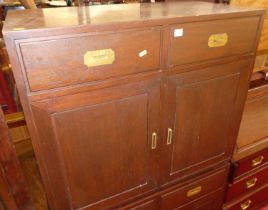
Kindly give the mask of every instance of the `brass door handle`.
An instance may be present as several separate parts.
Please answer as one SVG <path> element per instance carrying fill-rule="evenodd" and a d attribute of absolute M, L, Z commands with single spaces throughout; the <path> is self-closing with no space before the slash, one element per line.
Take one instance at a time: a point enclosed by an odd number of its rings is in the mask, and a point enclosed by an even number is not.
<path fill-rule="evenodd" d="M 256 178 L 252 178 L 252 179 L 247 181 L 246 184 L 246 188 L 249 189 L 253 187 L 254 187 L 257 182 L 257 178 L 255 177 Z"/>
<path fill-rule="evenodd" d="M 151 149 L 154 149 L 152 150 L 156 149 L 157 141 L 157 133 L 153 132 L 152 134 L 152 138 Z"/>
<path fill-rule="evenodd" d="M 264 156 L 260 156 L 258 157 L 253 160 L 252 161 L 252 165 L 251 163 L 252 167 L 255 167 L 259 165 L 263 162 L 264 158 Z"/>
<path fill-rule="evenodd" d="M 247 200 L 247 201 L 241 204 L 240 203 L 241 210 L 245 210 L 249 208 L 251 203 L 251 200 Z"/>
<path fill-rule="evenodd" d="M 168 128 L 167 137 L 167 145 L 170 145 L 172 142 L 172 138 L 173 132 L 171 128 Z"/>

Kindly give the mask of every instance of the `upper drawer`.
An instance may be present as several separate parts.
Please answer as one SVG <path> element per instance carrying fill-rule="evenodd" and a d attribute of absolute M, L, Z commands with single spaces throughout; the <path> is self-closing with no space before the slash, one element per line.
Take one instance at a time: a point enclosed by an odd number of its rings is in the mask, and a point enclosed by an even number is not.
<path fill-rule="evenodd" d="M 209 194 L 209 193 L 218 189 L 225 186 L 227 183 L 227 178 L 229 170 L 228 171 L 229 167 L 212 174 L 206 174 L 206 176 L 190 183 L 191 184 L 185 184 L 182 186 L 169 191 L 165 193 L 161 196 L 161 209 L 166 210 L 172 210 L 177 208 L 182 205 L 197 199 L 205 195 Z"/>
<path fill-rule="evenodd" d="M 241 18 L 202 22 L 198 22 L 174 25 L 171 28 L 171 47 L 169 51 L 169 65 L 171 66 L 207 60 L 228 56 L 246 53 L 253 52 L 259 24 L 259 17 L 250 17 L 246 18 Z"/>
<path fill-rule="evenodd" d="M 76 35 L 75 37 L 67 38 L 45 40 L 32 42 L 22 43 L 20 45 L 23 60 L 27 78 L 29 85 L 31 91 L 36 91 L 55 88 L 70 85 L 99 80 L 153 70 L 158 69 L 160 64 L 160 29 L 154 28 L 134 31 L 130 31 L 111 33 L 92 35 Z"/>
<path fill-rule="evenodd" d="M 268 164 L 268 149 L 266 149 L 248 157 L 237 162 L 236 162 L 233 174 L 233 178 L 236 178 L 249 172 L 255 169 Z"/>

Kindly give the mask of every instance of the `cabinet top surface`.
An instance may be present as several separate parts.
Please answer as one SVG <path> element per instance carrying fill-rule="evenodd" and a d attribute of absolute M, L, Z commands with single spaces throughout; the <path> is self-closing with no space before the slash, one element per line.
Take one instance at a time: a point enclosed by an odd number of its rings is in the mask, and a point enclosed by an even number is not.
<path fill-rule="evenodd" d="M 93 26 L 109 24 L 128 23 L 147 21 L 154 21 L 181 18 L 191 18 L 197 20 L 202 16 L 224 15 L 250 12 L 263 12 L 263 9 L 232 6 L 221 4 L 216 4 L 204 2 L 167 2 L 165 3 L 151 3 L 153 4 L 146 3 L 142 4 L 136 3 L 128 4 L 106 5 L 83 7 L 74 7 L 54 8 L 31 10 L 24 10 L 10 11 L 5 22 L 3 31 L 4 33 L 12 31 L 22 31 L 34 29 L 63 28 L 85 25 Z"/>

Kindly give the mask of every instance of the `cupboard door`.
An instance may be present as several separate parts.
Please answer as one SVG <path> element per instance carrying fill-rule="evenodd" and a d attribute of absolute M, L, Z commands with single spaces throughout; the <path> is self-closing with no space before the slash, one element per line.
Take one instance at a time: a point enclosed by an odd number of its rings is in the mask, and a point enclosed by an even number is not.
<path fill-rule="evenodd" d="M 176 178 L 181 178 L 205 169 L 209 166 L 229 158 L 235 142 L 234 128 L 238 129 L 239 123 L 237 112 L 241 117 L 242 107 L 242 102 L 245 97 L 247 88 L 248 75 L 250 64 L 248 60 L 211 67 L 177 75 L 168 76 L 164 109 L 164 132 L 166 140 L 163 151 L 163 167 L 165 167 L 163 176 L 166 182 Z"/>
<path fill-rule="evenodd" d="M 54 195 L 57 203 L 57 210 L 78 209 L 83 208 L 90 209 L 107 209 L 121 202 L 154 189 L 156 185 L 155 173 L 156 175 L 155 156 L 158 149 L 159 111 L 160 86 L 159 79 L 152 80 L 93 91 L 74 94 L 32 103 L 32 109 L 37 131 L 43 152 L 47 154 L 46 165 L 48 174 L 50 178 L 50 189 Z"/>

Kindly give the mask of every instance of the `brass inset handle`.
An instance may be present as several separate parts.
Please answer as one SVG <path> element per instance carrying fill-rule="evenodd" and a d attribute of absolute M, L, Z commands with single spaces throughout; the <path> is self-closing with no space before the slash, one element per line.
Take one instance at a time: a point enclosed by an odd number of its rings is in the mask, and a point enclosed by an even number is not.
<path fill-rule="evenodd" d="M 157 133 L 153 132 L 152 135 L 152 140 L 151 149 L 156 149 L 157 141 Z"/>
<path fill-rule="evenodd" d="M 172 142 L 172 138 L 173 132 L 171 128 L 168 128 L 167 137 L 167 145 L 170 145 Z"/>
<path fill-rule="evenodd" d="M 251 203 L 252 203 L 251 200 L 247 200 L 247 201 L 241 204 L 240 205 L 241 209 L 244 210 L 248 209 L 249 208 Z"/>
<path fill-rule="evenodd" d="M 246 188 L 249 189 L 255 186 L 256 182 L 257 182 L 257 178 L 255 177 L 256 178 L 252 178 L 252 179 L 247 181 L 246 184 Z"/>
<path fill-rule="evenodd" d="M 252 160 L 252 165 L 251 163 L 252 167 L 255 167 L 259 165 L 263 162 L 264 158 L 264 156 L 260 156 L 256 158 L 257 159 Z"/>
<path fill-rule="evenodd" d="M 187 192 L 187 197 L 191 197 L 198 194 L 202 191 L 202 186 L 197 186 L 199 187 L 196 187 L 192 189 Z"/>

